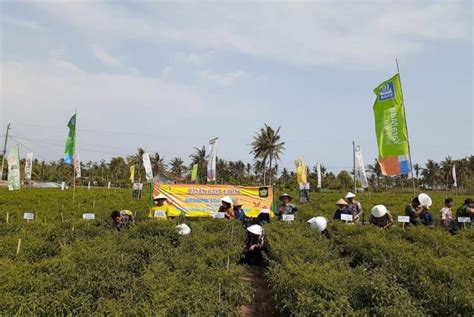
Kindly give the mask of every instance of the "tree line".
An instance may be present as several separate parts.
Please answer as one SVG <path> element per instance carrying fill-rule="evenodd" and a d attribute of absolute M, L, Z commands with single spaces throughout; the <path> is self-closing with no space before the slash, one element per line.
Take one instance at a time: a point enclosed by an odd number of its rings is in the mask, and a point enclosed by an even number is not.
<path fill-rule="evenodd" d="M 285 168 L 280 170 L 278 162 L 285 149 L 285 143 L 281 141 L 280 128 L 274 129 L 267 124 L 254 134 L 250 152 L 254 158 L 252 162 L 234 161 L 228 161 L 218 157 L 216 162 L 217 178 L 216 183 L 221 184 L 254 185 L 274 185 L 282 189 L 296 189 L 296 173 Z M 90 183 L 94 186 L 107 186 L 108 182 L 117 187 L 131 187 L 130 167 L 135 166 L 135 181 L 145 182 L 145 172 L 143 166 L 142 157 L 145 152 L 144 148 L 138 148 L 136 153 L 123 157 L 114 157 L 109 161 L 102 160 L 98 162 L 89 161 L 81 163 L 81 171 L 82 177 L 76 180 L 76 184 L 86 186 Z M 433 189 L 439 189 L 452 188 L 453 182 L 452 171 L 454 164 L 456 167 L 458 188 L 462 190 L 474 190 L 474 155 L 460 159 L 447 158 L 440 162 L 429 160 L 423 165 L 417 164 L 413 165 L 416 186 L 420 188 Z M 153 175 L 158 176 L 161 181 L 178 182 L 191 182 L 191 172 L 193 165 L 198 164 L 197 183 L 207 183 L 207 156 L 206 146 L 194 148 L 189 156 L 190 164 L 186 165 L 182 157 L 175 157 L 168 160 L 157 152 L 150 154 Z M 34 159 L 32 170 L 32 180 L 36 182 L 52 182 L 65 181 L 69 184 L 72 180 L 72 166 L 64 163 L 64 159 L 48 162 Z M 374 163 L 366 166 L 368 177 L 369 185 L 372 190 L 385 190 L 391 188 L 407 188 L 412 186 L 412 180 L 406 175 L 394 177 L 383 177 L 377 158 Z M 336 174 L 328 171 L 325 166 L 321 165 L 322 189 L 345 190 L 353 188 L 353 178 L 352 171 L 343 170 Z M 311 185 L 311 190 L 316 190 L 317 184 L 317 168 L 308 166 L 308 180 Z M 23 158 L 21 162 L 23 172 L 25 163 Z M 5 167 L 4 176 L 8 172 Z"/>

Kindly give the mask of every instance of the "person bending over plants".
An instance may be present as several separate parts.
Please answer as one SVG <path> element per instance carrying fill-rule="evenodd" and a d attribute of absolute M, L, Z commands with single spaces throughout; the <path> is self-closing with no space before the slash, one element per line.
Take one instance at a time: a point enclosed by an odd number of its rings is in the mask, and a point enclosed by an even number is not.
<path fill-rule="evenodd" d="M 267 244 L 265 239 L 263 227 L 261 225 L 255 224 L 247 228 L 247 234 L 245 255 L 244 262 L 250 265 L 258 265 L 262 264 L 263 260 L 262 252 L 267 249 Z"/>
<path fill-rule="evenodd" d="M 114 210 L 111 215 L 112 221 L 112 228 L 117 231 L 120 231 L 130 224 L 134 222 L 134 217 L 132 212 L 128 210 L 122 210 L 120 211 Z"/>
<path fill-rule="evenodd" d="M 432 200 L 427 194 L 421 193 L 417 197 L 413 198 L 412 203 L 406 206 L 405 211 L 405 215 L 410 217 L 410 224 L 415 225 L 423 224 L 427 226 L 434 226 L 434 221 L 431 214 L 429 210 L 432 204 Z"/>
<path fill-rule="evenodd" d="M 372 208 L 369 222 L 374 225 L 383 229 L 387 229 L 391 227 L 394 223 L 394 220 L 387 208 L 383 205 L 377 205 Z"/>

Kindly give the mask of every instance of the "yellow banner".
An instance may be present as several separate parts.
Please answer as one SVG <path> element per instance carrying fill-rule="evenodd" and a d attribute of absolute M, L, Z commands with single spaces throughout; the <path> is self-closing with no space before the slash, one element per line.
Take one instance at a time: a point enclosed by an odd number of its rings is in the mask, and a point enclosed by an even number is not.
<path fill-rule="evenodd" d="M 249 217 L 257 217 L 261 209 L 271 209 L 273 201 L 273 193 L 272 188 L 267 186 L 259 187 L 251 187 L 228 185 L 212 185 L 190 184 L 160 184 L 156 183 L 154 189 L 154 198 L 159 194 L 165 195 L 169 204 L 173 206 L 178 210 L 184 213 L 188 217 L 209 217 L 221 207 L 221 198 L 228 195 L 234 201 L 239 198 L 243 204 L 242 207 L 245 213 Z"/>

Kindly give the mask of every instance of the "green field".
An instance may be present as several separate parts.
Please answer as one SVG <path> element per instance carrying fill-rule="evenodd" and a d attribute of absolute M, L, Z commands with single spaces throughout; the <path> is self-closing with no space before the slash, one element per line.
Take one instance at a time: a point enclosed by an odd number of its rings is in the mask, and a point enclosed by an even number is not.
<path fill-rule="evenodd" d="M 239 263 L 244 248 L 245 230 L 237 221 L 211 219 L 186 219 L 193 232 L 188 236 L 179 236 L 173 227 L 182 220 L 154 223 L 146 222 L 148 201 L 146 193 L 140 201 L 132 200 L 130 190 L 81 189 L 76 192 L 76 200 L 72 203 L 72 192 L 52 189 L 28 189 L 13 193 L 2 189 L 0 196 L 0 315 L 97 315 L 220 316 L 239 315 L 239 306 L 251 303 L 254 290 L 240 278 L 248 268 Z M 386 232 L 370 226 L 331 224 L 332 239 L 325 238 L 308 226 L 306 220 L 319 214 L 332 218 L 334 203 L 343 193 L 311 193 L 311 203 L 302 206 L 293 225 L 275 221 L 265 227 L 270 247 L 266 257 L 268 264 L 265 271 L 265 279 L 271 296 L 266 300 L 274 309 L 274 315 L 375 315 L 404 316 L 413 315 L 472 316 L 474 312 L 474 230 L 467 229 L 453 236 L 439 228 L 412 227 L 408 228 L 395 227 Z M 394 216 L 403 214 L 404 207 L 411 199 L 411 194 L 395 193 L 361 194 L 359 198 L 365 210 L 376 204 L 385 203 Z M 137 213 L 137 223 L 125 231 L 113 232 L 110 228 L 110 214 L 113 209 L 129 209 Z M 436 220 L 444 199 L 444 193 L 430 193 L 434 202 L 432 210 Z M 36 219 L 27 223 L 22 216 L 27 211 L 35 212 Z M 95 213 L 98 219 L 87 221 L 81 219 L 83 213 Z M 20 252 L 16 255 L 18 239 L 22 240 Z M 456 206 L 465 198 L 455 195 Z"/>

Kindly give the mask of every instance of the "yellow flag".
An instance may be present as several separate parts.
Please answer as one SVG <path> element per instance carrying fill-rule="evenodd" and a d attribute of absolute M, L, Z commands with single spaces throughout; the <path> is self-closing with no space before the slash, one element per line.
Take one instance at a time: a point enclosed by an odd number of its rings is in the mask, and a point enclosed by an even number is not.
<path fill-rule="evenodd" d="M 135 166 L 131 166 L 130 169 L 130 180 L 133 184 L 134 181 L 135 171 Z"/>
<path fill-rule="evenodd" d="M 307 169 L 304 162 L 304 160 L 302 157 L 297 160 L 295 160 L 296 169 L 297 179 L 298 184 L 306 184 L 307 182 Z"/>

